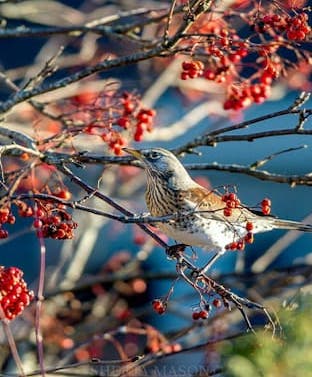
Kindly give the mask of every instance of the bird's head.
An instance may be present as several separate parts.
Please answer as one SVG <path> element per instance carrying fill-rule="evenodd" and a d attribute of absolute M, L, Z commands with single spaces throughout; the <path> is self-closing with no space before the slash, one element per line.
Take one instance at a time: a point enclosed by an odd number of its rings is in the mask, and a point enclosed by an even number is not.
<path fill-rule="evenodd" d="M 174 154 L 167 150 L 162 148 L 157 148 L 143 149 L 139 150 L 128 148 L 124 148 L 124 152 L 125 151 L 141 161 L 143 164 L 148 174 L 152 178 L 156 176 L 160 178 L 167 180 L 169 185 L 173 188 L 179 188 L 183 190 L 184 186 L 194 185 L 194 181 L 193 181 L 184 167 Z"/>

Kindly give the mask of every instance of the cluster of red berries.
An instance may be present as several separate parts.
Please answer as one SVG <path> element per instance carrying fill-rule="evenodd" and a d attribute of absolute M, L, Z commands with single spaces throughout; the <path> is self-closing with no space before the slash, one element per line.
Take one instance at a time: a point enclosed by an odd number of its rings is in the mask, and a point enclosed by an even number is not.
<path fill-rule="evenodd" d="M 83 124 L 82 128 L 84 133 L 99 136 L 116 155 L 121 155 L 123 147 L 127 145 L 130 139 L 141 142 L 144 132 L 152 132 L 154 119 L 156 114 L 155 110 L 143 107 L 140 99 L 136 94 L 127 92 L 121 93 L 105 93 L 86 93 L 86 96 L 80 95 L 75 97 L 74 101 L 71 101 L 71 105 L 75 107 L 65 117 L 69 124 L 73 124 L 77 121 Z M 71 130 L 71 135 L 81 129 L 77 127 Z"/>
<path fill-rule="evenodd" d="M 271 95 L 271 84 L 273 79 L 277 77 L 277 72 L 272 68 L 273 64 L 267 62 L 262 72 L 258 74 L 260 83 L 251 83 L 247 80 L 239 85 L 235 84 L 229 85 L 228 94 L 223 106 L 225 110 L 241 110 L 249 106 L 253 103 L 262 103 Z M 232 65 L 237 63 L 248 54 L 245 42 L 238 42 L 240 47 L 225 55 L 217 46 L 212 46 L 208 47 L 209 53 L 218 57 L 218 62 L 217 67 L 204 69 L 204 65 L 202 61 L 183 62 L 182 64 L 183 70 L 180 78 L 185 79 L 202 76 L 208 80 L 218 83 L 222 83 L 226 81 L 227 75 L 231 74 L 233 69 Z M 186 66 L 190 70 L 185 70 Z"/>
<path fill-rule="evenodd" d="M 302 40 L 306 39 L 306 36 L 311 32 L 311 28 L 308 24 L 308 16 L 306 13 L 302 13 L 297 15 L 292 18 L 291 17 L 287 18 L 287 30 L 286 34 L 288 39 L 293 40 Z"/>
<path fill-rule="evenodd" d="M 218 38 L 209 41 L 209 45 L 205 47 L 205 52 L 208 57 L 208 62 L 209 66 L 205 68 L 205 64 L 201 61 L 197 60 L 191 61 L 183 61 L 182 66 L 181 78 L 185 80 L 189 78 L 195 78 L 201 76 L 209 80 L 214 81 L 217 83 L 225 83 L 227 76 L 233 74 L 233 65 L 238 64 L 242 59 L 248 55 L 248 43 L 244 41 L 239 40 L 239 37 L 225 29 L 221 30 L 218 28 L 212 28 L 210 33 L 217 35 L 219 34 Z"/>
<path fill-rule="evenodd" d="M 42 234 L 42 237 L 56 239 L 61 240 L 68 239 L 72 239 L 74 235 L 73 230 L 77 228 L 78 224 L 72 220 L 72 216 L 68 213 L 67 213 L 64 208 L 57 206 L 53 206 L 53 210 L 49 209 L 49 212 L 47 213 L 41 209 L 36 210 L 36 218 L 33 223 L 34 228 L 38 229 L 38 235 Z"/>
<path fill-rule="evenodd" d="M 159 340 L 157 336 L 153 336 L 151 340 L 149 340 L 149 344 L 145 347 L 145 351 L 149 353 L 156 353 L 161 351 L 162 353 L 166 354 L 170 354 L 181 351 L 182 347 L 179 343 L 171 343 L 173 344 L 167 343 L 163 344 L 163 340 L 161 336 Z"/>
<path fill-rule="evenodd" d="M 304 40 L 309 33 L 311 32 L 311 28 L 308 24 L 308 15 L 303 12 L 302 13 L 291 16 L 276 14 L 267 14 L 260 18 L 258 23 L 255 28 L 256 31 L 260 33 L 268 32 L 272 30 L 276 30 L 282 32 L 286 32 L 287 39 L 294 40 Z"/>
<path fill-rule="evenodd" d="M 21 313 L 30 303 L 33 300 L 34 296 L 33 292 L 28 290 L 27 285 L 23 278 L 22 279 L 23 273 L 19 268 L 15 267 L 11 267 L 5 268 L 4 266 L 0 266 L 0 306 L 6 319 L 11 320 Z"/>
<path fill-rule="evenodd" d="M 137 121 L 136 126 L 136 130 L 134 134 L 134 140 L 138 142 L 142 140 L 144 132 L 144 131 L 151 132 L 152 130 L 153 124 L 153 120 L 156 114 L 155 110 L 151 109 L 141 109 L 138 113 L 136 117 Z"/>
<path fill-rule="evenodd" d="M 101 136 L 102 139 L 108 146 L 113 152 L 116 155 L 120 155 L 123 147 L 127 145 L 127 143 L 126 138 L 125 138 L 117 131 L 113 129 L 109 129 L 111 130 L 106 130 Z"/>
<path fill-rule="evenodd" d="M 3 228 L 2 225 L 4 224 L 8 224 L 13 225 L 15 222 L 15 217 L 12 213 L 10 209 L 10 206 L 6 206 L 2 208 L 0 208 L 0 239 L 4 239 L 8 237 L 8 231 Z"/>
<path fill-rule="evenodd" d="M 142 108 L 141 104 L 137 97 L 129 93 L 125 92 L 122 96 L 121 103 L 122 108 L 123 108 L 121 116 L 119 115 L 115 122 L 120 127 L 126 130 L 129 130 L 134 140 L 138 142 L 143 140 L 143 136 L 145 131 L 152 132 L 154 119 L 156 112 L 154 109 L 148 109 Z M 117 155 L 121 154 L 121 148 L 127 144 L 126 139 L 120 134 L 118 130 L 109 129 L 111 130 L 103 136 L 103 140 L 106 141 L 115 154 Z"/>
<path fill-rule="evenodd" d="M 226 29 L 218 30 L 219 28 L 216 30 L 211 29 L 214 34 L 218 35 L 216 32 L 220 33 L 219 36 L 216 40 L 211 40 L 209 44 L 206 48 L 206 52 L 211 56 L 215 57 L 216 68 L 215 73 L 217 78 L 218 75 L 223 76 L 221 74 L 231 70 L 231 65 L 239 63 L 242 59 L 248 55 L 249 49 L 248 51 L 249 45 L 247 42 L 240 40 L 238 35 Z M 224 82 L 225 80 L 220 77 L 217 82 Z M 207 73 L 205 75 L 206 79 L 211 79 Z"/>
<path fill-rule="evenodd" d="M 116 121 L 117 125 L 125 129 L 130 129 L 133 135 L 133 139 L 138 142 L 143 139 L 143 135 L 145 131 L 152 132 L 154 119 L 156 112 L 154 109 L 148 109 L 142 108 L 141 104 L 137 97 L 129 93 L 126 92 L 122 94 L 121 104 L 123 108 L 122 114 Z M 120 154 L 122 145 L 120 145 L 120 149 L 115 145 L 113 148 L 115 154 Z"/>
<path fill-rule="evenodd" d="M 245 244 L 250 244 L 254 242 L 254 235 L 253 233 L 254 225 L 251 221 L 247 221 L 245 227 L 247 232 L 244 237 L 236 241 L 231 242 L 230 244 L 226 245 L 226 250 L 236 250 L 241 251 L 245 249 Z M 225 216 L 231 216 L 226 214 L 229 208 L 230 209 L 236 208 L 240 205 L 240 201 L 236 205 L 236 194 L 232 193 L 225 193 L 222 198 L 226 203 L 226 208 L 225 206 L 224 211 Z M 265 197 L 260 204 L 261 210 L 264 215 L 269 215 L 271 211 L 271 200 Z M 233 212 L 228 212 L 231 214 Z"/>
<path fill-rule="evenodd" d="M 205 310 L 201 310 L 199 311 L 193 311 L 192 316 L 192 318 L 193 320 L 206 319 L 209 317 L 209 311 Z"/>
<path fill-rule="evenodd" d="M 246 227 L 247 232 L 244 237 L 236 241 L 231 242 L 231 243 L 225 246 L 226 250 L 238 251 L 242 251 L 245 249 L 245 245 L 248 244 L 250 244 L 254 242 L 254 235 L 252 231 L 254 227 L 252 222 L 248 221 L 246 223 L 245 229 Z"/>
<path fill-rule="evenodd" d="M 269 97 L 271 93 L 271 86 L 267 84 L 262 83 L 248 84 L 247 82 L 239 86 L 233 84 L 229 89 L 229 93 L 222 107 L 226 110 L 240 110 L 244 109 L 249 106 L 253 103 L 261 103 L 265 101 Z M 264 75 L 261 80 L 264 81 L 269 81 Z"/>
<path fill-rule="evenodd" d="M 231 243 L 225 246 L 226 251 L 227 250 L 236 251 L 243 251 L 245 248 L 245 243 L 244 239 L 239 239 L 241 240 L 231 242 Z"/>
<path fill-rule="evenodd" d="M 304 41 L 311 32 L 311 28 L 308 24 L 308 14 L 302 10 L 298 15 L 298 10 L 294 11 L 295 15 L 288 15 L 286 12 L 282 13 L 278 7 L 269 5 L 264 8 L 260 7 L 256 12 L 252 10 L 247 14 L 228 13 L 222 18 L 195 23 L 191 32 L 210 36 L 205 40 L 195 44 L 191 50 L 194 57 L 193 61 L 183 61 L 182 66 L 181 79 L 187 79 L 201 76 L 218 84 L 225 83 L 228 91 L 223 106 L 225 110 L 240 111 L 255 103 L 262 103 L 270 96 L 272 83 L 282 72 L 286 72 L 287 67 L 293 68 L 294 64 L 287 59 L 283 59 L 284 53 L 281 49 L 282 45 L 287 49 L 297 51 L 298 48 L 287 43 L 292 40 L 297 41 Z M 237 16 L 259 34 L 267 33 L 269 38 L 263 39 L 263 35 L 258 35 L 259 43 L 254 43 L 253 37 L 257 38 L 252 31 L 250 38 L 242 37 L 230 26 L 231 16 Z M 296 56 L 294 60 L 299 62 L 301 54 L 295 52 Z M 248 69 L 244 70 L 245 62 Z M 200 56 L 200 61 L 195 59 Z"/>
<path fill-rule="evenodd" d="M 211 310 L 211 305 L 210 305 L 207 303 L 203 303 L 205 308 L 206 309 L 199 308 L 201 309 L 195 310 L 194 310 L 192 314 L 192 318 L 193 320 L 206 319 L 209 317 L 209 314 Z M 215 298 L 212 302 L 212 305 L 216 308 L 221 308 L 222 306 L 222 302 L 219 298 Z"/>
<path fill-rule="evenodd" d="M 203 319 L 207 319 L 209 317 L 209 313 L 211 310 L 211 306 L 207 303 L 204 304 L 205 309 L 199 308 L 201 309 L 195 310 L 193 311 L 192 316 L 193 320 Z M 167 302 L 164 300 L 160 299 L 156 299 L 152 301 L 152 306 L 155 311 L 156 312 L 161 315 L 162 314 L 164 314 L 167 308 Z M 212 301 L 212 305 L 216 308 L 220 308 L 222 306 L 222 302 L 220 299 L 216 298 Z"/>
<path fill-rule="evenodd" d="M 181 79 L 184 80 L 189 79 L 193 79 L 199 77 L 203 75 L 204 66 L 203 62 L 202 62 L 198 60 L 195 60 L 191 61 L 183 61 L 182 63 L 182 67 L 183 71 L 181 73 Z"/>
<path fill-rule="evenodd" d="M 156 312 L 161 315 L 161 314 L 165 313 L 165 312 L 167 308 L 167 303 L 160 299 L 154 299 L 152 302 L 152 306 L 155 312 Z"/>
<path fill-rule="evenodd" d="M 73 239 L 73 230 L 77 228 L 78 224 L 72 220 L 72 216 L 68 213 L 66 211 L 65 207 L 61 204 L 57 204 L 48 202 L 43 205 L 43 203 L 38 203 L 36 209 L 28 205 L 24 202 L 20 201 L 17 204 L 18 208 L 18 212 L 21 217 L 34 217 L 33 226 L 37 231 L 38 236 L 41 236 L 45 238 L 60 239 Z"/>
<path fill-rule="evenodd" d="M 225 207 L 223 210 L 223 212 L 224 216 L 229 217 L 232 215 L 233 211 L 233 209 L 238 208 L 240 208 L 241 204 L 241 203 L 236 194 L 232 192 L 229 192 L 222 195 L 222 201 L 225 202 Z"/>
<path fill-rule="evenodd" d="M 287 25 L 286 20 L 286 16 L 282 16 L 278 14 L 274 13 L 270 13 L 272 14 L 266 14 L 260 17 L 259 18 L 256 24 L 254 25 L 253 26 L 256 32 L 261 33 L 269 32 L 273 29 L 274 31 L 274 29 L 281 32 L 285 31 Z"/>

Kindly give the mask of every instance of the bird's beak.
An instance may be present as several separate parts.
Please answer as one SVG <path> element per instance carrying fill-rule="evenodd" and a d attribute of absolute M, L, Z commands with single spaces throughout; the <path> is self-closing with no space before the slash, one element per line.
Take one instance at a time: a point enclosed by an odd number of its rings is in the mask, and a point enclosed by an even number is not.
<path fill-rule="evenodd" d="M 122 150 L 129 154 L 130 154 L 136 158 L 141 160 L 142 159 L 142 155 L 140 151 L 135 149 L 129 148 L 122 148 Z"/>

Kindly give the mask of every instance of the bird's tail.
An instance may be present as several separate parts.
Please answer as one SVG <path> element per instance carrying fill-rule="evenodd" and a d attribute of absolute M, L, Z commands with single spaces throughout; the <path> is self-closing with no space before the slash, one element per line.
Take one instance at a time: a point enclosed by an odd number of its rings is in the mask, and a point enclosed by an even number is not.
<path fill-rule="evenodd" d="M 300 222 L 285 220 L 276 219 L 272 219 L 272 224 L 275 228 L 284 229 L 301 231 L 306 232 L 312 232 L 312 224 L 305 224 Z"/>

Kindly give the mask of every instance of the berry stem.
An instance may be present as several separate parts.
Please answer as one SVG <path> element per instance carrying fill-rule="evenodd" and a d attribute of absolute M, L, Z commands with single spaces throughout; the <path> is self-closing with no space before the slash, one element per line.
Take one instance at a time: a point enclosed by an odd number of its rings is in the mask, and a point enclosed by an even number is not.
<path fill-rule="evenodd" d="M 41 329 L 41 325 L 40 321 L 43 298 L 44 288 L 45 275 L 46 261 L 46 248 L 43 236 L 42 230 L 40 227 L 37 232 L 40 248 L 40 266 L 38 287 L 37 294 L 38 299 L 36 304 L 35 319 L 35 330 L 37 349 L 38 358 L 41 374 L 41 376 L 45 376 L 44 358 L 43 345 L 43 339 Z M 36 213 L 37 211 L 37 205 L 35 204 Z"/>
<path fill-rule="evenodd" d="M 6 319 L 4 312 L 1 305 L 0 306 L 0 317 L 3 329 L 7 339 L 12 355 L 13 358 L 19 371 L 19 375 L 23 377 L 27 376 L 26 375 L 22 365 L 22 362 L 18 353 L 18 352 L 14 338 L 9 325 L 9 320 Z"/>

